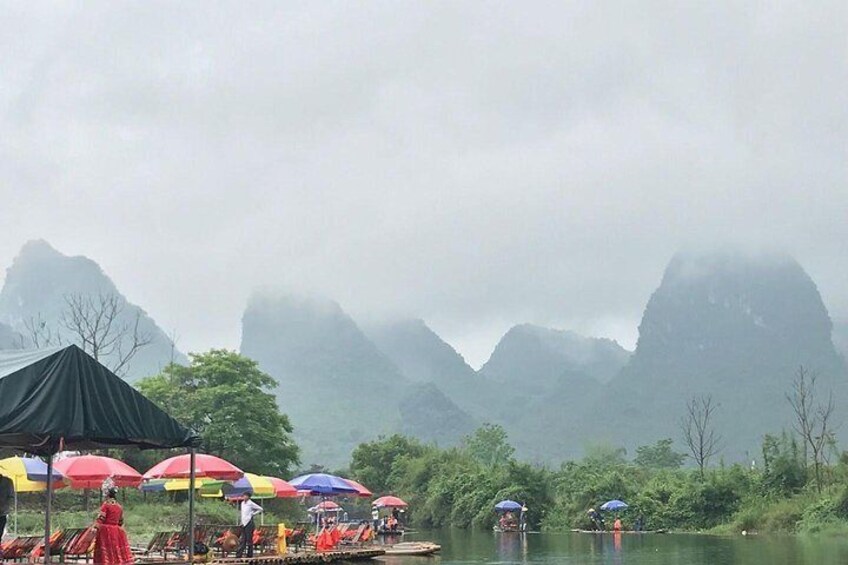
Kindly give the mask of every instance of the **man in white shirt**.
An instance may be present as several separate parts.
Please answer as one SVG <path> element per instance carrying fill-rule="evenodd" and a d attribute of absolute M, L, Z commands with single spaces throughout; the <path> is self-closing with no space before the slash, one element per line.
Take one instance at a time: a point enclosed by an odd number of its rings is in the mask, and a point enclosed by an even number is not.
<path fill-rule="evenodd" d="M 243 529 L 241 542 L 236 553 L 237 558 L 243 557 L 246 549 L 246 555 L 249 559 L 253 557 L 253 536 L 255 529 L 254 516 L 262 512 L 263 508 L 251 500 L 252 492 L 246 491 L 241 504 L 241 515 L 240 522 Z"/>

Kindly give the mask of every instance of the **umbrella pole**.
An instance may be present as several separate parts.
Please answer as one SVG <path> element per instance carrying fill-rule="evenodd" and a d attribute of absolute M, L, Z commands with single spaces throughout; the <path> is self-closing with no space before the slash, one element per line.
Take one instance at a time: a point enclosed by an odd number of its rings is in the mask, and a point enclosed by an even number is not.
<path fill-rule="evenodd" d="M 189 557 L 188 559 L 189 563 L 193 562 L 193 552 L 195 540 L 195 529 L 194 525 L 195 519 L 195 495 L 194 491 L 195 487 L 196 473 L 195 465 L 196 461 L 196 455 L 194 447 L 190 448 L 190 465 L 189 488 L 189 534 L 188 538 L 189 544 L 188 552 Z"/>
<path fill-rule="evenodd" d="M 51 563 L 50 547 L 51 527 L 51 506 L 53 491 L 53 483 L 52 479 L 53 469 L 53 453 L 52 452 L 48 455 L 47 470 L 47 497 L 45 517 L 44 553 L 44 563 Z"/>

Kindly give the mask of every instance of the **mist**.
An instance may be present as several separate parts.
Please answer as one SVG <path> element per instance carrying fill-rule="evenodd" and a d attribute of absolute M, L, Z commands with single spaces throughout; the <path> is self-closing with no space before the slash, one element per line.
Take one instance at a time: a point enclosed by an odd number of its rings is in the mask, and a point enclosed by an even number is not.
<path fill-rule="evenodd" d="M 640 317 L 670 258 L 679 248 L 725 244 L 778 248 L 796 257 L 815 281 L 833 318 L 848 318 L 846 253 L 848 73 L 845 44 L 848 10 L 844 2 L 774 6 L 732 3 L 690 4 L 410 3 L 90 3 L 78 4 L 6 3 L 0 25 L 0 225 L 0 264 L 8 265 L 26 239 L 45 238 L 65 254 L 94 257 L 131 301 L 142 305 L 162 327 L 177 333 L 182 351 L 239 346 L 241 316 L 252 290 L 265 286 L 330 297 L 356 315 L 423 317 L 475 367 L 485 361 L 498 338 L 514 323 L 529 322 L 610 337 L 633 349 Z"/>

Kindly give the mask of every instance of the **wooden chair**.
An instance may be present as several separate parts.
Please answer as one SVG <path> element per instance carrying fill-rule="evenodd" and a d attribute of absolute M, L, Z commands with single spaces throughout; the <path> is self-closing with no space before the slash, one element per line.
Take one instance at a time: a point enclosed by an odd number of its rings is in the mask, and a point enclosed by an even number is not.
<path fill-rule="evenodd" d="M 166 531 L 162 532 L 158 532 L 154 534 L 149 543 L 146 550 L 146 554 L 149 555 L 161 554 L 163 558 L 165 557 L 168 545 L 169 542 L 176 533 L 171 531 Z"/>
<path fill-rule="evenodd" d="M 368 527 L 368 524 L 362 522 L 356 530 L 352 532 L 352 535 L 344 537 L 341 539 L 340 543 L 346 545 L 357 545 L 361 543 L 361 539 L 363 534 Z"/>
<path fill-rule="evenodd" d="M 72 535 L 68 536 L 60 551 L 60 561 L 65 561 L 69 558 L 76 560 L 84 559 L 87 563 L 93 556 L 94 545 L 96 538 L 96 529 L 90 528 L 81 529 Z"/>
<path fill-rule="evenodd" d="M 300 551 L 307 545 L 309 524 L 305 527 L 299 524 L 292 529 L 291 533 L 287 534 L 287 545 L 296 551 Z"/>
<path fill-rule="evenodd" d="M 3 552 L 3 561 L 15 561 L 27 559 L 29 555 L 43 540 L 43 536 L 26 536 L 13 539 L 5 545 Z"/>

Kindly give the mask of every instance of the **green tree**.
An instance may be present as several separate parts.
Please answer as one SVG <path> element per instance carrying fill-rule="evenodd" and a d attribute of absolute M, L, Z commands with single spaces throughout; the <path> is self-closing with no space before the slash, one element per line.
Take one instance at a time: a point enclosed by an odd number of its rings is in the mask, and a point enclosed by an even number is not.
<path fill-rule="evenodd" d="M 382 437 L 375 441 L 361 444 L 353 451 L 350 469 L 354 478 L 369 487 L 374 493 L 386 494 L 393 490 L 390 481 L 394 465 L 401 457 L 420 457 L 424 452 L 425 448 L 417 440 L 398 434 L 386 438 Z"/>
<path fill-rule="evenodd" d="M 675 452 L 672 447 L 674 441 L 670 438 L 658 440 L 654 445 L 639 446 L 636 450 L 636 456 L 633 462 L 638 466 L 653 469 L 675 469 L 681 467 L 685 459 L 685 454 Z"/>
<path fill-rule="evenodd" d="M 601 468 L 622 466 L 627 463 L 626 457 L 627 451 L 624 447 L 616 446 L 607 443 L 599 442 L 589 444 L 584 448 L 585 454 L 583 460 L 584 463 L 590 466 L 601 467 Z"/>
<path fill-rule="evenodd" d="M 220 456 L 245 469 L 255 473 L 285 476 L 298 461 L 298 449 L 291 436 L 292 427 L 287 416 L 279 411 L 275 397 L 270 391 L 278 385 L 274 379 L 260 370 L 256 362 L 237 353 L 225 350 L 211 350 L 200 354 L 190 354 L 191 361 L 188 367 L 170 363 L 159 375 L 144 379 L 137 384 L 140 391 L 184 424 L 194 429 L 201 435 L 203 452 Z"/>
<path fill-rule="evenodd" d="M 464 448 L 472 457 L 483 465 L 491 468 L 507 464 L 511 459 L 515 450 L 509 443 L 507 433 L 500 425 L 485 423 L 464 440 Z"/>
<path fill-rule="evenodd" d="M 806 471 L 802 455 L 795 437 L 788 435 L 785 431 L 778 437 L 767 433 L 763 438 L 762 450 L 764 466 L 762 481 L 766 490 L 772 493 L 783 494 L 790 494 L 800 491 L 806 483 Z"/>

